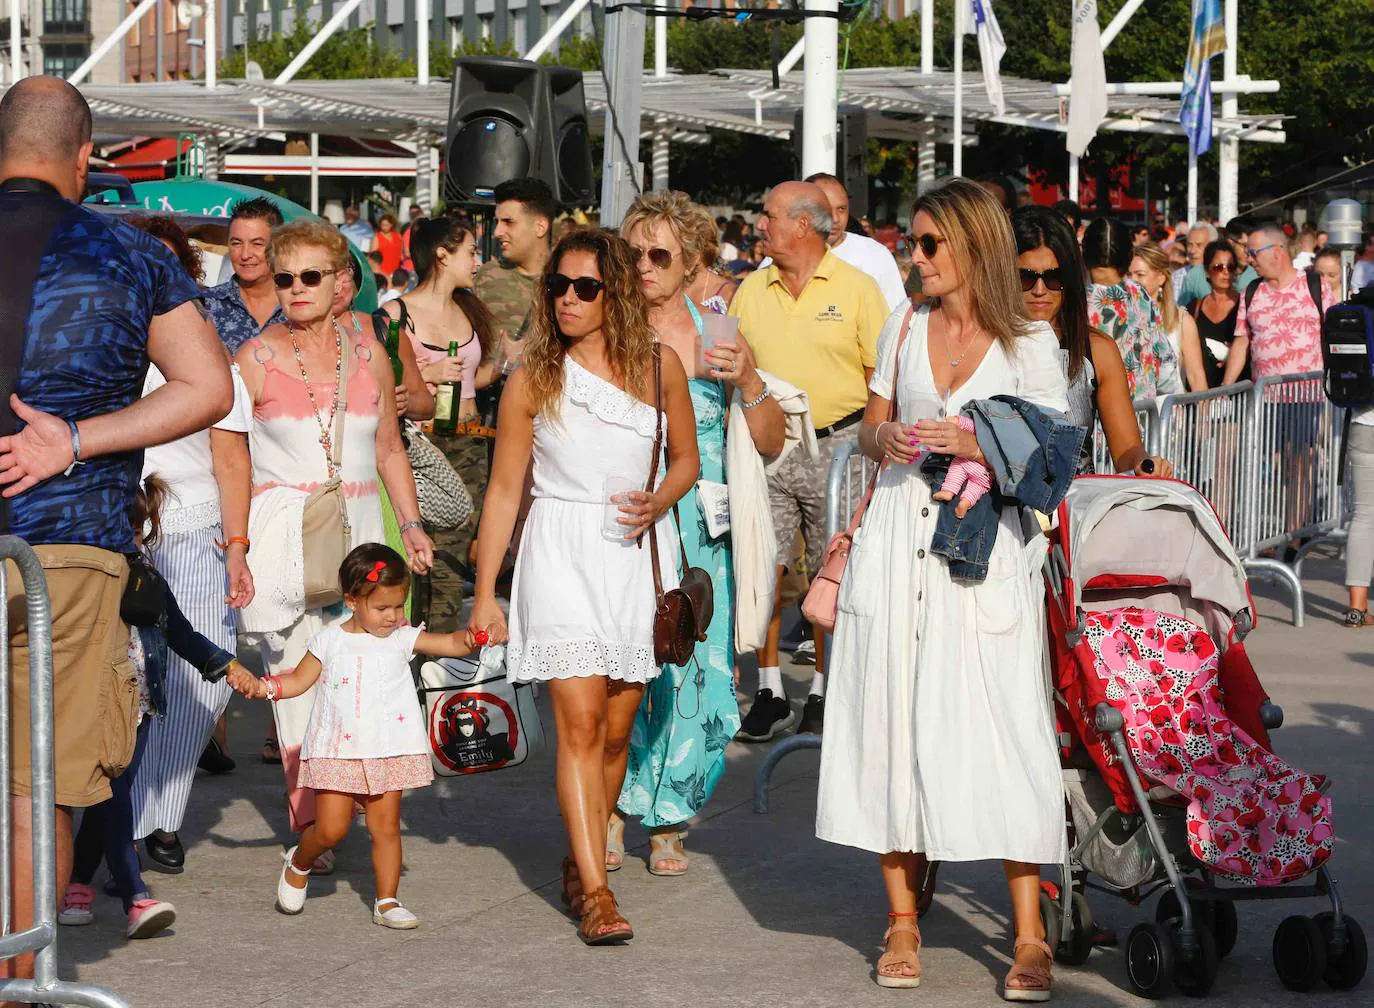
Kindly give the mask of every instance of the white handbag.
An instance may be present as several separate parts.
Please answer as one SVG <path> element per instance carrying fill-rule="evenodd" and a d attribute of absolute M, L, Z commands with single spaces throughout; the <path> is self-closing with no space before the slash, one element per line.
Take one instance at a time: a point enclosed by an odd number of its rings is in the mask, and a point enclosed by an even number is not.
<path fill-rule="evenodd" d="M 546 738 L 535 703 L 533 688 L 528 684 L 513 685 L 507 680 L 504 665 L 494 668 L 484 667 L 474 656 L 425 661 L 419 671 L 419 695 L 426 713 L 432 762 L 436 775 L 449 776 L 490 771 L 521 765 L 542 749 Z"/>

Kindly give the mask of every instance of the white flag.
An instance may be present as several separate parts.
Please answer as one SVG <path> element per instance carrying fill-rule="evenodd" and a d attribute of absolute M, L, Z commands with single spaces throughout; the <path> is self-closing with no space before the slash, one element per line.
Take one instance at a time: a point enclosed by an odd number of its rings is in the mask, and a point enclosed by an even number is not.
<path fill-rule="evenodd" d="M 1107 114 L 1106 78 L 1098 24 L 1096 0 L 1074 0 L 1071 63 L 1071 90 L 1067 128 L 1066 146 L 1069 152 L 1081 157 L 1094 137 L 1098 126 Z"/>
<path fill-rule="evenodd" d="M 1004 40 L 992 6 L 992 0 L 964 0 L 968 5 L 964 21 L 964 34 L 976 34 L 985 88 L 990 103 L 998 116 L 1006 113 L 1000 77 L 1000 61 L 1006 50 Z"/>

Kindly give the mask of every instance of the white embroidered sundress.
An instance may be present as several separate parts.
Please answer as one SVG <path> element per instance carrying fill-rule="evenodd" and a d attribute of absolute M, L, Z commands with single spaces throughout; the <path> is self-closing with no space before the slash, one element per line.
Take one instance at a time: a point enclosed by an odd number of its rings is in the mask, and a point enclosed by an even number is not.
<path fill-rule="evenodd" d="M 655 606 L 650 549 L 604 537 L 602 528 L 606 478 L 619 475 L 642 485 L 649 478 L 656 410 L 565 357 L 563 390 L 558 418 L 537 417 L 534 422 L 533 465 L 533 502 L 524 528 L 514 574 L 507 658 L 508 678 L 515 683 L 596 675 L 630 682 L 645 683 L 660 674 L 653 652 L 652 629 Z M 665 590 L 676 586 L 678 546 L 671 516 L 657 522 L 661 573 Z"/>

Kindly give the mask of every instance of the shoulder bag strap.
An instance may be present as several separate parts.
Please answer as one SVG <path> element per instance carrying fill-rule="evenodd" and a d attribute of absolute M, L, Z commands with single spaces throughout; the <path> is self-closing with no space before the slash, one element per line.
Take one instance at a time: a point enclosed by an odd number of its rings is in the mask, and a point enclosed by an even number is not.
<path fill-rule="evenodd" d="M 348 387 L 350 380 L 349 356 L 357 357 L 355 347 L 351 341 L 342 339 L 341 331 L 340 353 L 345 356 L 341 363 L 338 393 L 338 405 L 334 421 L 334 431 L 331 438 L 333 450 L 330 459 L 336 477 L 342 482 L 342 471 L 341 467 L 348 395 Z"/>
<path fill-rule="evenodd" d="M 652 493 L 655 485 L 663 443 L 664 425 L 661 379 L 661 352 L 659 344 L 655 344 L 653 350 L 653 369 L 655 392 L 654 404 L 655 410 L 655 428 L 650 471 L 644 492 Z M 651 523 L 648 530 L 655 594 L 658 598 L 663 596 L 656 531 L 656 523 Z M 638 546 L 642 549 L 644 537 L 641 535 Z"/>
<path fill-rule="evenodd" d="M 894 355 L 894 361 L 892 387 L 892 397 L 890 401 L 889 420 L 884 422 L 897 422 L 899 418 L 898 413 L 899 380 L 901 354 L 915 311 L 915 306 L 911 305 L 906 311 L 899 334 Z M 860 525 L 880 476 L 889 463 L 884 459 L 874 474 L 864 495 L 851 518 L 847 532 L 851 537 Z"/>

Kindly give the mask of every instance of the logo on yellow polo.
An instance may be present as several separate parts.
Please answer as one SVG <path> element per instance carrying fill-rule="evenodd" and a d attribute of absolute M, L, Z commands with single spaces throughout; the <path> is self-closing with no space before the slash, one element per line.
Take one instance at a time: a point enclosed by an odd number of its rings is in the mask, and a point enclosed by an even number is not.
<path fill-rule="evenodd" d="M 817 313 L 815 317 L 815 321 L 822 322 L 826 321 L 837 322 L 844 322 L 844 316 L 839 310 L 837 305 L 831 304 L 823 311 Z"/>

